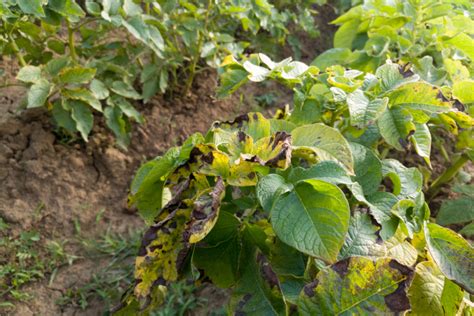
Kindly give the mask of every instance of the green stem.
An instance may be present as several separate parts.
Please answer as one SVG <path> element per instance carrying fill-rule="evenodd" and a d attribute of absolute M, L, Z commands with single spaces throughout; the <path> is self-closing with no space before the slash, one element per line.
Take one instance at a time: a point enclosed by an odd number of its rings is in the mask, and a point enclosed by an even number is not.
<path fill-rule="evenodd" d="M 204 43 L 204 37 L 207 32 L 207 28 L 209 19 L 209 13 L 212 9 L 213 0 L 208 0 L 207 7 L 202 34 L 198 33 L 199 34 L 200 34 L 196 51 L 193 57 L 192 58 L 191 65 L 189 71 L 189 76 L 188 76 L 185 88 L 184 94 L 188 94 L 187 93 L 191 87 L 192 83 L 193 83 L 196 71 L 196 67 L 200 57 L 202 47 Z"/>
<path fill-rule="evenodd" d="M 6 83 L 2 85 L 0 85 L 0 89 L 14 86 L 24 87 L 26 86 L 25 84 L 17 83 Z"/>
<path fill-rule="evenodd" d="M 429 200 L 430 200 L 437 195 L 441 188 L 441 186 L 449 182 L 454 178 L 464 165 L 468 160 L 469 162 L 469 157 L 465 154 L 461 154 L 438 178 L 433 181 L 428 190 L 426 194 Z"/>
<path fill-rule="evenodd" d="M 74 32 L 74 28 L 72 28 L 70 22 L 66 19 L 67 28 L 68 32 L 68 41 L 69 45 L 70 55 L 73 61 L 76 62 L 77 60 L 77 56 L 75 46 Z"/>
<path fill-rule="evenodd" d="M 380 155 L 381 159 L 385 159 L 388 154 L 390 150 L 390 148 L 388 147 L 384 147 Z"/>
<path fill-rule="evenodd" d="M 16 42 L 13 36 L 11 35 L 10 34 L 11 45 L 14 52 L 21 66 L 24 67 L 28 65 L 24 59 L 23 55 L 22 55 L 20 50 L 16 43 Z"/>
<path fill-rule="evenodd" d="M 147 15 L 150 15 L 151 11 L 150 7 L 150 3 L 148 1 L 145 5 L 145 11 Z"/>

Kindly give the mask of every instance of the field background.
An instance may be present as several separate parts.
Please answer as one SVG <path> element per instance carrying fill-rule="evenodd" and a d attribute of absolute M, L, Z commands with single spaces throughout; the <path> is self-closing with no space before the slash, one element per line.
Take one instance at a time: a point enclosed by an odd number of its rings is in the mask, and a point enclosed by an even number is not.
<path fill-rule="evenodd" d="M 133 124 L 132 142 L 127 151 L 120 150 L 114 144 L 114 139 L 99 116 L 95 118 L 100 124 L 95 124 L 88 143 L 81 142 L 66 144 L 56 137 L 49 117 L 44 108 L 18 111 L 19 104 L 27 91 L 16 86 L 1 90 L 0 102 L 0 216 L 7 226 L 0 233 L 15 240 L 22 240 L 22 231 L 34 234 L 27 251 L 36 250 L 37 256 L 27 260 L 28 271 L 39 266 L 42 275 L 22 287 L 23 302 L 14 301 L 15 307 L 0 308 L 0 315 L 100 315 L 117 302 L 118 296 L 128 285 L 134 257 L 143 223 L 136 211 L 127 207 L 128 189 L 133 176 L 140 164 L 159 155 L 172 146 L 180 144 L 186 137 L 195 132 L 205 132 L 215 120 L 229 120 L 252 109 L 267 113 L 290 102 L 292 97 L 287 88 L 279 87 L 280 94 L 267 96 L 263 93 L 268 87 L 250 85 L 228 98 L 220 100 L 215 97 L 217 73 L 211 70 L 199 74 L 191 91 L 186 95 L 157 95 L 146 105 L 137 102 L 133 105 L 142 113 L 146 121 L 143 125 Z M 317 9 L 319 13 L 314 19 L 322 35 L 313 40 L 300 33 L 302 61 L 310 63 L 316 55 L 332 47 L 332 37 L 337 27 L 327 24 L 337 16 L 332 7 L 327 5 Z M 193 314 L 204 314 L 222 307 L 226 301 L 226 294 L 214 288 L 203 287 L 193 294 L 206 300 L 197 299 L 199 308 Z M 12 60 L 6 58 L 0 62 L 7 72 L 6 76 L 14 77 L 20 67 Z M 13 257 L 20 249 L 13 247 L 0 247 L 0 259 Z M 281 57 L 291 56 L 291 48 L 286 48 Z M 177 311 L 172 308 L 162 312 L 171 315 Z M 194 290 L 178 289 L 179 295 Z M 50 250 L 52 243 L 60 246 Z M 268 97 L 272 102 L 261 102 Z"/>

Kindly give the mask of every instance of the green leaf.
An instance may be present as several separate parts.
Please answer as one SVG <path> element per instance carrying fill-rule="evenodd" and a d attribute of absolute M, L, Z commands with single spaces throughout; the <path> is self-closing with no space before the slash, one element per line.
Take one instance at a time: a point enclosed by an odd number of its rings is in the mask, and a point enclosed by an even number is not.
<path fill-rule="evenodd" d="M 76 18 L 81 18 L 85 16 L 85 13 L 79 5 L 73 0 L 49 0 L 48 2 L 48 6 L 49 8 L 65 17 L 69 20 L 74 22 L 78 19 Z"/>
<path fill-rule="evenodd" d="M 291 192 L 281 195 L 275 202 L 271 211 L 271 221 L 276 234 L 282 241 L 306 254 L 320 258 L 328 262 L 334 262 L 341 247 L 348 229 L 349 223 L 350 212 L 348 203 L 342 191 L 336 186 L 320 180 L 312 180 L 300 181 Z"/>
<path fill-rule="evenodd" d="M 258 181 L 256 188 L 257 197 L 262 207 L 265 211 L 270 212 L 272 208 L 274 203 L 280 195 L 285 193 L 291 191 L 293 187 L 291 184 L 286 183 L 285 179 L 281 176 L 276 174 L 269 174 Z"/>
<path fill-rule="evenodd" d="M 94 118 L 89 106 L 85 103 L 81 101 L 73 100 L 66 101 L 68 107 L 70 107 L 72 115 L 71 116 L 76 123 L 76 128 L 80 133 L 83 139 L 87 142 L 88 140 L 88 136 L 93 126 L 93 122 Z"/>
<path fill-rule="evenodd" d="M 359 19 L 355 19 L 345 23 L 338 29 L 334 35 L 334 48 L 345 48 L 352 49 L 353 42 L 357 35 L 357 30 L 360 23 Z"/>
<path fill-rule="evenodd" d="M 349 144 L 339 131 L 333 128 L 320 123 L 315 123 L 317 124 L 305 125 L 295 128 L 292 132 L 292 144 L 296 152 L 298 149 L 314 151 L 317 155 L 320 161 L 330 160 L 339 162 L 347 169 L 349 173 L 353 174 L 353 160 L 351 150 Z"/>
<path fill-rule="evenodd" d="M 222 288 L 226 288 L 235 284 L 238 279 L 238 270 L 240 251 L 240 239 L 238 229 L 240 225 L 240 221 L 236 217 L 229 213 L 225 212 L 221 212 L 218 220 L 214 227 L 209 234 L 203 241 L 203 246 L 198 245 L 194 250 L 193 257 L 193 262 L 196 267 L 203 270 L 206 275 L 211 279 L 214 284 Z"/>
<path fill-rule="evenodd" d="M 97 111 L 102 112 L 102 107 L 101 103 L 89 90 L 81 88 L 77 89 L 65 89 L 61 92 L 65 98 L 82 101 L 88 104 Z"/>
<path fill-rule="evenodd" d="M 92 68 L 87 68 L 80 66 L 76 66 L 72 67 L 68 67 L 61 70 L 59 74 L 59 82 L 63 84 L 80 84 L 87 83 L 93 79 L 95 75 L 96 70 Z"/>
<path fill-rule="evenodd" d="M 218 96 L 221 98 L 225 97 L 233 93 L 244 84 L 249 81 L 247 71 L 240 68 L 236 69 L 232 68 L 228 68 L 220 77 L 220 85 L 217 91 Z"/>
<path fill-rule="evenodd" d="M 411 116 L 405 111 L 400 107 L 393 107 L 384 111 L 377 122 L 380 132 L 384 139 L 388 144 L 401 151 L 408 146 L 407 138 L 414 133 L 416 129 Z"/>
<path fill-rule="evenodd" d="M 98 100 L 102 100 L 107 98 L 109 95 L 109 91 L 106 86 L 103 82 L 97 79 L 93 79 L 90 84 L 90 89 L 91 91 Z"/>
<path fill-rule="evenodd" d="M 125 0 L 124 3 L 123 8 L 126 14 L 130 16 L 138 15 L 143 13 L 143 12 L 140 6 L 134 3 L 133 0 Z"/>
<path fill-rule="evenodd" d="M 364 194 L 369 195 L 374 193 L 377 191 L 382 180 L 382 163 L 378 158 L 371 150 L 364 146 L 360 145 L 356 143 L 350 143 L 352 155 L 353 154 L 355 175 L 354 180 L 360 184 L 363 188 Z"/>
<path fill-rule="evenodd" d="M 281 76 L 282 78 L 287 80 L 296 79 L 302 75 L 307 71 L 309 67 L 305 64 L 301 62 L 296 61 L 292 61 L 294 62 L 291 62 L 287 65 L 283 67 L 283 71 L 281 72 Z"/>
<path fill-rule="evenodd" d="M 333 48 L 328 50 L 327 50 L 321 54 L 316 57 L 311 64 L 312 65 L 317 67 L 322 70 L 324 70 L 329 67 L 335 65 L 344 65 L 350 60 L 352 53 L 349 48 Z"/>
<path fill-rule="evenodd" d="M 389 257 L 395 259 L 400 263 L 407 266 L 412 266 L 416 263 L 418 256 L 418 252 L 416 248 L 412 245 L 406 235 L 405 235 L 400 228 L 391 238 L 383 243 L 383 249 L 385 253 L 384 257 Z"/>
<path fill-rule="evenodd" d="M 359 89 L 351 93 L 347 96 L 347 103 L 349 108 L 351 123 L 353 125 L 362 128 L 374 123 L 380 116 L 386 108 L 388 103 L 388 98 L 369 100 L 362 90 Z"/>
<path fill-rule="evenodd" d="M 337 185 L 340 184 L 344 184 L 349 185 L 353 183 L 351 179 L 348 175 L 346 170 L 342 166 L 335 162 L 331 161 L 324 161 L 318 163 L 310 168 L 306 168 L 298 167 L 292 168 L 288 176 L 289 181 L 294 184 L 300 181 L 310 179 L 317 179 Z"/>
<path fill-rule="evenodd" d="M 142 98 L 140 94 L 130 85 L 122 81 L 114 81 L 111 86 L 110 89 L 115 93 L 126 98 L 128 98 L 138 100 Z"/>
<path fill-rule="evenodd" d="M 401 68 L 398 64 L 386 63 L 378 68 L 376 71 L 376 75 L 381 81 L 381 87 L 383 92 L 391 91 L 408 83 L 418 81 L 419 77 L 415 75 L 415 76 L 412 75 L 407 77 L 403 75 Z"/>
<path fill-rule="evenodd" d="M 265 315 L 283 315 L 285 311 L 285 304 L 279 292 L 278 285 L 272 284 L 273 280 L 268 277 L 275 274 L 264 268 L 265 264 L 265 257 L 258 252 L 254 246 L 248 228 L 244 232 L 244 244 L 243 242 L 240 263 L 240 277 L 238 282 L 235 287 L 229 304 L 230 310 L 233 314 L 254 316 Z"/>
<path fill-rule="evenodd" d="M 42 80 L 41 68 L 36 66 L 31 66 L 29 65 L 22 68 L 21 68 L 16 77 L 16 79 L 25 82 L 29 83 L 33 83 L 38 82 L 41 78 Z"/>
<path fill-rule="evenodd" d="M 448 225 L 466 223 L 474 220 L 474 199 L 471 197 L 462 197 L 457 199 L 444 201 L 443 202 L 439 211 L 436 218 L 437 223 L 444 226 Z"/>
<path fill-rule="evenodd" d="M 126 149 L 130 142 L 130 125 L 120 108 L 113 106 L 109 106 L 104 109 L 104 114 L 106 121 L 107 126 L 112 130 L 116 138 L 118 145 L 123 148 Z"/>
<path fill-rule="evenodd" d="M 464 228 L 459 231 L 459 233 L 469 238 L 472 238 L 474 235 L 474 222 L 472 222 L 464 227 Z"/>
<path fill-rule="evenodd" d="M 410 138 L 410 139 L 414 146 L 415 150 L 419 156 L 423 157 L 423 158 L 430 167 L 431 165 L 430 159 L 431 149 L 431 134 L 427 125 L 428 124 L 423 124 L 415 123 L 415 130 L 414 134 Z"/>
<path fill-rule="evenodd" d="M 43 1 L 41 0 L 17 0 L 17 3 L 20 8 L 24 13 L 29 14 L 35 15 L 37 17 L 45 17 L 45 13 L 43 7 Z"/>
<path fill-rule="evenodd" d="M 71 133 L 73 133 L 77 132 L 76 125 L 76 124 L 71 115 L 71 112 L 67 110 L 63 107 L 62 103 L 58 101 L 57 101 L 53 103 L 52 114 L 55 121 L 57 125 L 64 128 Z"/>
<path fill-rule="evenodd" d="M 430 115 L 434 113 L 452 112 L 451 105 L 444 96 L 441 90 L 425 82 L 414 82 L 412 83 L 408 83 L 400 87 L 389 93 L 390 107 L 398 107 L 403 108 L 410 112 L 415 117 L 416 111 L 422 111 L 427 114 Z M 419 121 L 419 123 L 426 123 L 426 121 Z M 429 116 L 425 119 L 429 119 Z"/>
<path fill-rule="evenodd" d="M 472 61 L 474 61 L 474 41 L 471 36 L 468 35 L 464 33 L 459 33 L 458 35 L 450 39 L 445 42 L 446 44 L 451 45 L 458 49 L 462 52 Z"/>
<path fill-rule="evenodd" d="M 47 63 L 45 67 L 45 71 L 50 75 L 54 77 L 56 77 L 62 69 L 68 65 L 70 60 L 69 61 L 69 57 L 59 57 L 61 58 L 56 58 L 51 60 Z"/>
<path fill-rule="evenodd" d="M 163 196 L 162 194 L 165 181 L 167 176 L 177 167 L 180 162 L 178 158 L 179 156 L 179 148 L 172 148 L 166 152 L 164 156 L 146 163 L 140 168 L 131 185 L 131 195 L 129 199 L 129 203 L 134 205 L 138 208 L 140 215 L 144 218 L 147 223 L 152 223 L 155 218 L 163 206 L 162 204 Z"/>
<path fill-rule="evenodd" d="M 362 315 L 397 314 L 409 309 L 410 306 L 404 290 L 411 271 L 410 269 L 389 258 L 382 258 L 375 261 L 362 257 L 353 257 L 339 262 L 320 271 L 313 282 L 305 286 L 300 295 L 298 304 L 300 315 Z"/>
<path fill-rule="evenodd" d="M 40 107 L 44 105 L 47 100 L 50 93 L 53 87 L 53 85 L 45 79 L 40 79 L 30 87 L 27 96 L 27 107 L 30 108 Z"/>
<path fill-rule="evenodd" d="M 132 118 L 137 122 L 141 124 L 144 122 L 143 116 L 134 108 L 132 104 L 125 99 L 119 96 L 114 95 L 106 101 L 110 104 L 113 104 L 119 107 L 120 109 L 127 117 Z"/>
<path fill-rule="evenodd" d="M 472 80 L 467 80 L 465 81 L 457 81 L 453 83 L 453 96 L 463 103 L 466 104 L 474 103 L 474 81 Z"/>
<path fill-rule="evenodd" d="M 408 295 L 412 309 L 411 312 L 415 315 L 425 316 L 436 315 L 456 315 L 461 303 L 463 296 L 463 291 L 456 285 L 447 280 L 434 263 L 430 261 L 421 262 L 416 266 L 415 275 L 408 291 Z"/>
<path fill-rule="evenodd" d="M 408 168 L 406 167 L 398 161 L 393 159 L 386 159 L 382 161 L 383 165 L 383 173 L 384 177 L 389 177 L 392 182 L 393 186 L 393 194 L 401 199 L 415 199 L 420 193 L 422 189 L 423 183 L 423 177 L 420 171 L 416 168 Z"/>
<path fill-rule="evenodd" d="M 452 231 L 433 223 L 428 223 L 425 227 L 425 233 L 428 249 L 434 261 L 445 276 L 459 285 L 472 294 L 474 291 L 474 249 L 468 242 L 459 235 Z"/>
<path fill-rule="evenodd" d="M 383 251 L 381 246 L 377 244 L 377 236 L 376 234 L 379 228 L 373 224 L 369 214 L 355 213 L 351 218 L 348 233 L 343 246 L 338 256 L 338 260 L 340 260 L 354 256 L 383 256 Z"/>
<path fill-rule="evenodd" d="M 411 266 L 415 264 L 418 256 L 418 252 L 406 239 L 406 235 L 399 231 L 392 237 L 383 243 L 378 237 L 379 231 L 379 227 L 373 224 L 371 217 L 367 214 L 360 213 L 356 213 L 351 218 L 348 234 L 338 258 L 340 260 L 351 257 L 358 256 L 368 257 L 375 259 L 382 257 L 388 257 L 396 260 L 400 263 L 407 266 Z"/>
<path fill-rule="evenodd" d="M 393 236 L 396 232 L 397 228 L 399 224 L 399 220 L 391 211 L 392 207 L 396 204 L 398 200 L 396 196 L 391 193 L 378 191 L 371 195 L 367 197 L 369 204 L 370 212 L 375 219 L 382 227 L 380 231 L 380 235 L 382 239 L 386 241 Z"/>
<path fill-rule="evenodd" d="M 442 69 L 438 69 L 433 66 L 433 60 L 432 56 L 425 56 L 419 60 L 417 64 L 413 68 L 414 72 L 420 76 L 424 80 L 432 84 L 437 85 L 442 85 L 446 79 L 447 75 L 446 71 Z"/>

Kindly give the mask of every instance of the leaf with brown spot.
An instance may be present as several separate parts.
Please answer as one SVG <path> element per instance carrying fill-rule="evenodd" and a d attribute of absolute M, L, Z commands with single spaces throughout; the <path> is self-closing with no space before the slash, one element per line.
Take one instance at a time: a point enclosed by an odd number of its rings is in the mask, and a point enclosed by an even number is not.
<path fill-rule="evenodd" d="M 225 194 L 225 186 L 222 177 L 218 177 L 216 182 L 213 188 L 201 193 L 195 200 L 193 204 L 193 208 L 191 214 L 191 220 L 186 224 L 186 228 L 183 234 L 183 239 L 187 242 L 192 243 L 196 243 L 202 240 L 211 230 L 214 226 L 218 218 L 221 202 Z"/>
<path fill-rule="evenodd" d="M 410 308 L 406 294 L 406 287 L 412 275 L 411 269 L 400 264 L 389 258 L 380 258 L 375 261 L 362 257 L 352 257 L 321 270 L 316 276 L 315 281 L 301 292 L 298 307 L 301 315 L 337 315 L 343 314 L 352 315 L 371 315 L 395 313 L 402 312 Z"/>

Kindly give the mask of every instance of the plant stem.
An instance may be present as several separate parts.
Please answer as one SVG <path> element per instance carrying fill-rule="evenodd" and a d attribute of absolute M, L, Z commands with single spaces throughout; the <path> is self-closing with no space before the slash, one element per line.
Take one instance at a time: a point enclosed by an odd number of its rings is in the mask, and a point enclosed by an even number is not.
<path fill-rule="evenodd" d="M 72 28 L 70 22 L 66 19 L 67 28 L 68 32 L 68 41 L 69 45 L 70 55 L 73 61 L 76 62 L 77 60 L 77 56 L 75 47 L 74 32 L 74 28 Z"/>
<path fill-rule="evenodd" d="M 23 57 L 23 56 L 12 35 L 10 35 L 11 43 L 12 48 L 21 66 L 23 67 L 27 66 L 27 64 Z"/>
<path fill-rule="evenodd" d="M 196 46 L 196 51 L 193 57 L 192 58 L 191 65 L 189 69 L 189 75 L 187 79 L 184 94 L 188 94 L 187 93 L 191 87 L 192 83 L 193 83 L 196 71 L 196 67 L 200 57 L 201 51 L 204 41 L 204 37 L 207 32 L 207 27 L 209 19 L 209 13 L 212 9 L 213 0 L 208 0 L 206 13 L 205 16 L 204 25 L 202 33 L 202 35 L 199 31 L 198 34 L 200 34 L 197 47 Z"/>
<path fill-rule="evenodd" d="M 27 86 L 25 84 L 17 83 L 6 83 L 2 85 L 0 85 L 0 89 L 14 86 L 19 86 L 23 87 Z"/>
<path fill-rule="evenodd" d="M 426 194 L 429 201 L 441 190 L 441 186 L 451 181 L 461 169 L 468 160 L 469 162 L 469 158 L 467 154 L 461 154 L 438 178 L 433 181 L 428 190 Z"/>

